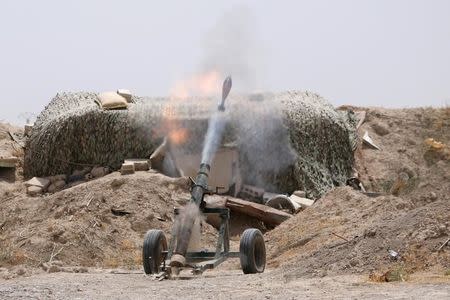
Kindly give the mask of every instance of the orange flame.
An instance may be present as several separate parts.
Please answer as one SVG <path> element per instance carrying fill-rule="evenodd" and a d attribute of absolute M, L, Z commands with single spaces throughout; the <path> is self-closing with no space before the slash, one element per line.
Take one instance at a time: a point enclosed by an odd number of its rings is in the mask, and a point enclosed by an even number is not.
<path fill-rule="evenodd" d="M 179 129 L 175 129 L 169 132 L 168 137 L 170 142 L 175 145 L 180 145 L 187 141 L 189 134 L 187 128 L 177 128 Z"/>
<path fill-rule="evenodd" d="M 219 72 L 215 71 L 209 71 L 209 72 L 191 77 L 191 78 L 177 82 L 174 87 L 171 91 L 170 94 L 172 98 L 182 99 L 186 99 L 190 96 L 209 96 L 220 90 L 220 76 Z"/>
<path fill-rule="evenodd" d="M 190 78 L 177 82 L 171 90 L 169 100 L 163 109 L 162 113 L 163 117 L 163 129 L 172 144 L 177 145 L 181 145 L 185 143 L 189 137 L 189 130 L 186 128 L 181 126 L 180 120 L 178 118 L 177 105 L 177 101 L 182 101 L 187 99 L 191 96 L 210 96 L 220 91 L 220 74 L 216 71 L 210 71 L 203 74 L 194 75 Z"/>

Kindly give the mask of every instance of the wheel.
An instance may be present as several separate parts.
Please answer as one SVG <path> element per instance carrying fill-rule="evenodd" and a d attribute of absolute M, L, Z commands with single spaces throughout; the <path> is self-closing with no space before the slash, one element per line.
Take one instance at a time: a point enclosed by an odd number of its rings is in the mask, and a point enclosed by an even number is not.
<path fill-rule="evenodd" d="M 145 235 L 144 239 L 142 255 L 143 259 L 143 265 L 145 274 L 155 274 L 160 272 L 160 266 L 165 258 L 163 251 L 167 251 L 167 241 L 164 234 L 161 230 L 149 230 Z"/>
<path fill-rule="evenodd" d="M 266 252 L 264 239 L 262 233 L 257 229 L 252 228 L 250 229 L 246 229 L 241 237 L 240 242 L 240 261 L 242 269 L 244 274 L 248 274 L 261 273 L 264 271 L 266 262 Z"/>

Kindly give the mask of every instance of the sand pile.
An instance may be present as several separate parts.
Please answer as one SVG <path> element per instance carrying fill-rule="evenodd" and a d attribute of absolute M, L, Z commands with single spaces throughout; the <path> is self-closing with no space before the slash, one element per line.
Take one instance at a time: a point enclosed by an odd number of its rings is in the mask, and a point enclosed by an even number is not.
<path fill-rule="evenodd" d="M 287 276 L 318 275 L 348 273 L 366 273 L 391 267 L 395 264 L 401 264 L 410 271 L 436 268 L 443 269 L 450 267 L 450 256 L 449 251 L 436 252 L 439 246 L 447 239 L 450 228 L 450 213 L 448 199 L 437 200 L 425 205 L 415 205 L 412 201 L 394 196 L 385 196 L 371 198 L 353 190 L 349 186 L 331 191 L 315 205 L 289 220 L 266 235 L 270 246 L 270 263 L 272 267 L 283 266 L 282 270 Z M 393 250 L 401 254 L 401 262 L 392 262 L 387 250 Z"/>
<path fill-rule="evenodd" d="M 416 204 L 427 202 L 429 198 L 445 198 L 450 196 L 450 137 L 450 108 L 435 109 L 429 108 L 405 109 L 393 110 L 379 108 L 375 109 L 367 109 L 366 121 L 359 130 L 360 137 L 366 130 L 382 151 L 369 149 L 360 145 L 355 154 L 355 165 L 367 189 L 385 193 L 394 193 L 411 200 Z M 444 145 L 443 149 L 434 149 L 427 143 L 430 138 Z M 399 178 L 406 178 L 404 186 L 395 191 L 396 185 L 400 182 Z"/>
<path fill-rule="evenodd" d="M 26 197 L 22 185 L 11 185 L 9 189 L 1 191 L 0 230 L 0 267 L 10 267 L 14 265 L 24 264 L 35 267 L 51 259 L 62 261 L 64 265 L 78 266 L 141 268 L 141 248 L 145 232 L 150 229 L 163 229 L 169 239 L 173 220 L 173 207 L 183 206 L 189 198 L 188 189 L 188 178 L 171 179 L 155 172 L 138 172 L 132 175 L 122 176 L 116 172 L 103 177 L 50 195 L 38 197 Z M 207 247 L 215 247 L 215 230 L 207 224 L 203 227 L 204 234 L 201 242 Z"/>

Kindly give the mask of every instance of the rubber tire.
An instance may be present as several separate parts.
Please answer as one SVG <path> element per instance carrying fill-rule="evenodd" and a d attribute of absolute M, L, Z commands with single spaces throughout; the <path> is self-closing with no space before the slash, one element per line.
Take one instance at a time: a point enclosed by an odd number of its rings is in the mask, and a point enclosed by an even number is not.
<path fill-rule="evenodd" d="M 262 234 L 260 230 L 254 228 L 250 228 L 245 230 L 241 237 L 240 242 L 240 261 L 242 269 L 244 274 L 251 274 L 260 273 L 264 272 L 266 261 L 266 251 L 264 239 Z"/>
<path fill-rule="evenodd" d="M 147 274 L 156 274 L 160 272 L 160 266 L 163 261 L 165 257 L 162 252 L 167 250 L 167 241 L 164 234 L 162 230 L 149 230 L 144 237 L 143 249 L 142 253 L 144 272 Z"/>

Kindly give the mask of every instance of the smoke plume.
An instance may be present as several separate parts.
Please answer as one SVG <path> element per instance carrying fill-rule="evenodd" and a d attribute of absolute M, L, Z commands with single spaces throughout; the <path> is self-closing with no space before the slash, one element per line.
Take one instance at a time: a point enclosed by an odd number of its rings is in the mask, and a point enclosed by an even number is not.
<path fill-rule="evenodd" d="M 218 71 L 223 78 L 227 75 L 231 75 L 236 83 L 237 90 L 241 92 L 247 92 L 261 89 L 263 82 L 262 74 L 264 74 L 263 61 L 264 48 L 262 44 L 258 39 L 258 34 L 256 26 L 257 22 L 255 17 L 250 9 L 245 6 L 241 5 L 235 7 L 223 15 L 212 29 L 206 34 L 204 42 L 204 55 L 199 67 L 201 73 L 207 72 L 213 70 Z"/>
<path fill-rule="evenodd" d="M 184 206 L 179 215 L 176 223 L 175 232 L 178 238 L 177 241 L 178 243 L 183 242 L 188 242 L 188 251 L 194 251 L 199 250 L 200 246 L 201 224 L 205 217 L 201 213 L 199 208 L 194 202 L 189 202 Z M 186 234 L 189 229 L 191 230 L 191 234 Z M 189 239 L 189 241 L 186 240 Z"/>
<path fill-rule="evenodd" d="M 255 94 L 250 96 L 250 100 L 241 102 L 231 111 L 232 121 L 238 138 L 239 152 L 241 164 L 241 172 L 246 184 L 256 185 L 263 188 L 267 191 L 278 192 L 285 192 L 276 190 L 274 183 L 276 179 L 275 175 L 285 171 L 296 162 L 297 155 L 291 145 L 288 129 L 283 122 L 283 113 L 281 103 L 277 102 L 270 94 Z"/>
<path fill-rule="evenodd" d="M 245 183 L 256 185 L 275 192 L 273 185 L 274 179 L 272 175 L 283 171 L 293 164 L 296 158 L 295 152 L 291 147 L 288 130 L 283 122 L 283 114 L 281 104 L 276 102 L 270 94 L 253 94 L 247 99 L 236 99 L 236 93 L 232 93 L 226 106 L 227 120 L 236 131 L 241 159 L 241 167 Z M 233 91 L 237 88 L 240 93 L 251 93 L 262 88 L 264 81 L 264 47 L 258 38 L 258 32 L 255 26 L 257 22 L 251 11 L 246 6 L 237 6 L 222 17 L 207 35 L 205 41 L 205 53 L 204 58 L 200 66 L 202 71 L 216 70 L 223 78 L 227 75 L 231 75 L 235 84 Z M 225 117 L 218 113 L 214 113 L 210 121 L 204 144 L 202 156 L 202 162 L 211 164 L 215 151 L 220 146 L 225 125 Z"/>
<path fill-rule="evenodd" d="M 214 157 L 215 152 L 216 152 L 220 145 L 222 140 L 222 136 L 225 126 L 226 121 L 224 113 L 220 112 L 215 112 L 211 117 L 209 121 L 208 129 L 205 137 L 203 150 L 202 153 L 202 157 L 201 162 L 210 165 Z"/>

